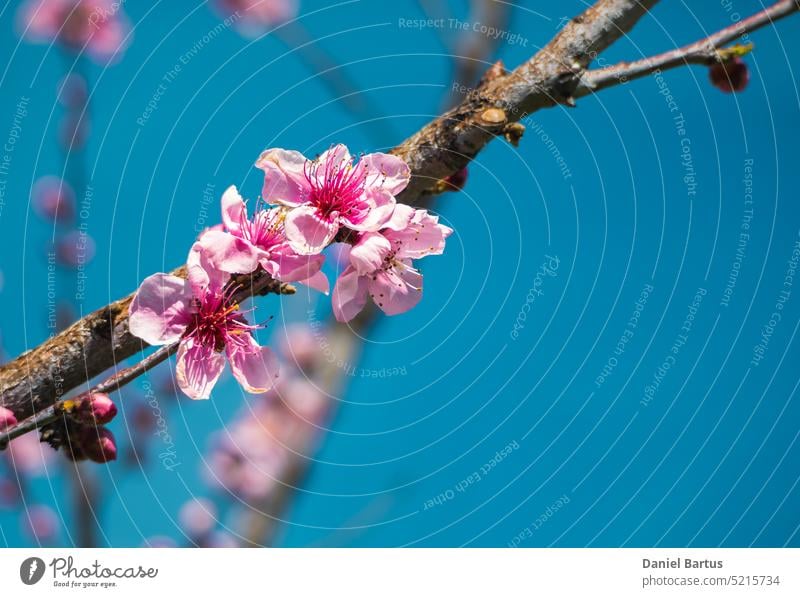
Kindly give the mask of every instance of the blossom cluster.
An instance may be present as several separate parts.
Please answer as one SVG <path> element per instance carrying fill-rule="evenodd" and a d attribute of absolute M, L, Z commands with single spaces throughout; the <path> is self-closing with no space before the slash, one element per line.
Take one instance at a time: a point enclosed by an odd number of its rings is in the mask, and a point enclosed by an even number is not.
<path fill-rule="evenodd" d="M 368 297 L 387 315 L 401 314 L 416 305 L 422 296 L 422 276 L 412 262 L 428 255 L 441 254 L 452 230 L 426 211 L 397 203 L 395 197 L 407 186 L 411 171 L 401 158 L 381 153 L 368 154 L 357 160 L 340 143 L 311 161 L 295 150 L 271 149 L 264 151 L 255 164 L 264 174 L 262 197 L 251 215 L 236 187 L 228 187 L 221 199 L 222 225 L 203 232 L 192 247 L 187 262 L 187 279 L 160 272 L 145 279 L 130 306 L 130 332 L 153 346 L 179 342 L 176 377 L 181 390 L 192 399 L 207 399 L 224 369 L 226 356 L 234 375 L 245 390 L 259 395 L 273 389 L 278 373 L 277 361 L 269 348 L 260 346 L 252 334 L 261 326 L 249 324 L 235 299 L 236 286 L 231 283 L 232 276 L 262 270 L 278 281 L 302 283 L 327 293 L 329 284 L 321 269 L 324 261 L 323 250 L 335 241 L 349 245 L 348 262 L 332 292 L 332 311 L 339 322 L 349 322 L 365 307 Z"/>

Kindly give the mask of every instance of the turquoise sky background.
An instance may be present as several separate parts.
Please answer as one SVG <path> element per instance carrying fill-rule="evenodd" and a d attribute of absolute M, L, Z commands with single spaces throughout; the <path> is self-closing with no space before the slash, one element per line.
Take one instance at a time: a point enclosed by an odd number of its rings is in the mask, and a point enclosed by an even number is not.
<path fill-rule="evenodd" d="M 405 370 L 390 378 L 354 378 L 282 527 L 279 546 L 800 546 L 799 345 L 800 277 L 785 285 L 800 232 L 796 139 L 800 118 L 797 86 L 800 16 L 751 35 L 757 50 L 746 58 L 753 77 L 746 92 L 729 96 L 711 86 L 703 67 L 682 68 L 580 99 L 577 109 L 559 107 L 534 114 L 519 149 L 496 140 L 473 163 L 465 191 L 443 195 L 434 208 L 454 231 L 445 255 L 424 261 L 425 297 L 417 309 L 383 321 L 372 331 L 359 368 Z M 55 87 L 67 69 L 82 67 L 91 83 L 91 132 L 85 160 L 92 199 L 86 223 L 98 252 L 86 270 L 87 290 L 78 308 L 87 313 L 133 290 L 146 275 L 180 265 L 199 227 L 217 222 L 217 204 L 203 199 L 236 183 L 250 198 L 259 194 L 261 178 L 251 164 L 263 148 L 280 145 L 313 155 L 337 141 L 363 152 L 389 149 L 441 112 L 453 82 L 452 28 L 419 30 L 400 22 L 424 16 L 413 0 L 330 2 L 301 0 L 300 25 L 359 91 L 362 109 L 354 115 L 302 56 L 272 33 L 250 40 L 225 27 L 198 51 L 166 86 L 149 118 L 142 118 L 165 76 L 222 18 L 202 1 L 124 3 L 135 34 L 122 60 L 116 65 L 76 64 L 52 47 L 19 41 L 14 28 L 15 1 L 1 5 L 0 139 L 12 126 L 18 102 L 28 102 L 0 210 L 2 289 L 0 303 L 3 349 L 12 358 L 47 338 L 47 245 L 54 229 L 34 216 L 28 199 L 33 180 L 63 171 Z M 209 402 L 163 400 L 181 466 L 169 472 L 154 457 L 143 471 L 117 464 L 96 467 L 104 501 L 98 509 L 105 545 L 134 547 L 155 534 L 186 542 L 176 522 L 176 511 L 192 495 L 218 499 L 226 526 L 224 501 L 204 484 L 200 462 L 209 440 L 249 400 L 229 378 Z M 731 23 L 727 2 L 664 2 L 630 34 L 602 56 L 609 63 L 664 51 Z M 498 47 L 497 57 L 516 67 L 553 36 L 562 17 L 578 14 L 584 2 L 561 1 L 514 6 L 508 30 L 519 37 Z M 35 479 L 26 490 L 27 502 L 49 504 L 64 518 L 58 544 L 72 545 L 69 487 L 56 465 L 52 476 Z M 286 322 L 328 316 L 326 299 L 299 297 L 259 299 L 259 313 L 275 315 L 271 333 L 279 335 Z M 0 544 L 32 545 L 20 530 L 20 508 L 0 510 Z M 723 300 L 739 250 L 746 195 L 752 194 L 753 216 L 730 301 Z M 790 292 L 758 364 L 752 364 L 783 289 Z M 759 9 L 760 1 L 734 0 L 732 10 L 745 16 Z M 125 415 L 110 424 L 123 445 L 127 440 Z M 466 21 L 466 2 L 450 2 L 447 11 Z M 663 89 L 674 97 L 677 110 L 670 111 Z M 623 336 L 628 339 L 621 354 L 613 352 Z"/>

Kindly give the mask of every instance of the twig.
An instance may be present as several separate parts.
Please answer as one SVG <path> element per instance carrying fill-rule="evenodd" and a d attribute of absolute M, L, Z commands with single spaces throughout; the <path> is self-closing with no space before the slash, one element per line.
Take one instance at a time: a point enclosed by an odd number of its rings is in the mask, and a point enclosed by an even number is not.
<path fill-rule="evenodd" d="M 658 71 L 691 64 L 709 65 L 721 60 L 749 52 L 752 46 L 737 47 L 727 51 L 720 48 L 747 35 L 752 32 L 800 10 L 800 2 L 796 0 L 781 0 L 754 15 L 730 26 L 708 37 L 688 45 L 651 57 L 632 62 L 624 62 L 605 68 L 587 71 L 581 78 L 580 85 L 576 89 L 575 98 L 615 85 L 643 77 Z"/>
<path fill-rule="evenodd" d="M 26 433 L 33 431 L 57 420 L 91 394 L 102 393 L 106 394 L 114 392 L 162 362 L 177 351 L 179 343 L 174 343 L 163 346 L 134 365 L 120 371 L 94 386 L 93 388 L 75 397 L 59 401 L 30 417 L 0 432 L 0 450 L 5 449 L 10 441 Z"/>
<path fill-rule="evenodd" d="M 571 21 L 535 56 L 510 73 L 501 75 L 485 83 L 477 93 L 469 94 L 461 104 L 433 121 L 392 151 L 404 160 L 412 170 L 412 181 L 397 199 L 413 206 L 434 192 L 439 181 L 461 170 L 495 137 L 505 135 L 510 126 L 520 127 L 518 120 L 534 111 L 567 102 L 574 97 L 589 64 L 604 50 L 625 34 L 656 4 L 658 0 L 599 0 L 582 14 Z M 124 359 L 142 350 L 146 346 L 128 332 L 128 306 L 133 296 L 128 296 L 89 315 L 58 335 L 0 368 L 0 405 L 10 409 L 19 417 L 26 417 L 54 403 L 62 395 Z M 760 14 L 743 21 L 734 31 L 722 32 L 710 37 L 712 43 L 723 44 L 755 27 L 797 10 L 797 0 L 783 0 L 766 9 L 766 16 Z M 262 292 L 285 293 L 285 286 L 260 273 L 266 285 Z M 611 84 L 623 82 L 615 78 Z"/>

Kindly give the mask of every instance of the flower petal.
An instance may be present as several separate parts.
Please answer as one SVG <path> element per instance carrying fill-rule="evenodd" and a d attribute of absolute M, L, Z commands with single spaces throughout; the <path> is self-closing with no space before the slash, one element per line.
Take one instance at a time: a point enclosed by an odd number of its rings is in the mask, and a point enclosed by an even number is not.
<path fill-rule="evenodd" d="M 227 230 L 234 233 L 240 233 L 242 222 L 247 219 L 246 206 L 244 200 L 237 190 L 236 186 L 230 185 L 223 194 L 221 200 L 221 209 L 223 222 Z"/>
<path fill-rule="evenodd" d="M 190 321 L 189 306 L 192 296 L 190 288 L 186 280 L 167 274 L 159 273 L 150 276 L 143 281 L 136 294 L 129 309 L 129 331 L 151 345 L 162 345 L 178 340 Z"/>
<path fill-rule="evenodd" d="M 298 281 L 298 282 L 318 291 L 326 295 L 328 295 L 330 291 L 330 284 L 328 278 L 322 271 L 319 271 L 308 278 Z"/>
<path fill-rule="evenodd" d="M 395 231 L 399 231 L 407 228 L 416 213 L 415 209 L 408 205 L 400 203 L 397 203 L 391 217 L 384 225 L 384 227 Z"/>
<path fill-rule="evenodd" d="M 230 274 L 219 269 L 214 266 L 209 259 L 206 249 L 200 241 L 193 244 L 187 259 L 187 278 L 191 286 L 194 296 L 199 297 L 203 296 L 206 291 L 217 292 L 221 291 L 230 278 Z M 208 234 L 215 231 L 209 231 L 203 234 Z"/>
<path fill-rule="evenodd" d="M 350 261 L 353 266 L 360 275 L 367 275 L 379 269 L 384 260 L 391 250 L 391 243 L 381 233 L 364 233 L 356 244 L 351 248 L 350 255 Z"/>
<path fill-rule="evenodd" d="M 277 359 L 270 348 L 259 346 L 251 336 L 247 345 L 228 345 L 227 352 L 234 376 L 248 393 L 261 394 L 273 389 L 279 374 L 279 367 Z"/>
<path fill-rule="evenodd" d="M 284 226 L 287 238 L 293 250 L 302 255 L 318 254 L 333 240 L 339 228 L 338 224 L 321 217 L 315 208 L 310 206 L 302 206 L 291 210 L 287 215 Z"/>
<path fill-rule="evenodd" d="M 255 165 L 264 172 L 264 181 L 262 191 L 262 196 L 266 202 L 277 203 L 293 207 L 303 204 L 310 188 L 305 172 L 307 160 L 300 152 L 277 148 L 263 151 Z"/>
<path fill-rule="evenodd" d="M 332 297 L 332 306 L 334 315 L 338 322 L 347 322 L 351 320 L 364 308 L 367 298 L 367 277 L 359 276 L 354 268 L 351 266 L 344 270 L 337 280 Z"/>
<path fill-rule="evenodd" d="M 319 166 L 318 170 L 320 173 L 324 173 L 329 162 L 331 167 L 341 167 L 344 163 L 348 163 L 352 161 L 352 157 L 347 147 L 343 144 L 337 144 L 332 146 L 327 150 L 320 154 L 316 161 L 318 162 Z"/>
<path fill-rule="evenodd" d="M 386 223 L 390 221 L 397 205 L 395 198 L 387 191 L 375 188 L 365 190 L 365 197 L 369 206 L 368 212 L 364 218 L 359 221 L 353 222 L 349 220 L 343 215 L 341 218 L 346 224 L 348 228 L 359 231 L 376 231 L 385 226 Z"/>
<path fill-rule="evenodd" d="M 179 386 L 186 395 L 193 399 L 208 399 L 214 386 L 224 369 L 225 361 L 224 355 L 210 347 L 194 344 L 192 340 L 181 342 L 178 350 L 175 376 Z"/>
<path fill-rule="evenodd" d="M 259 266 L 259 258 L 262 252 L 258 250 L 245 240 L 226 232 L 215 230 L 209 230 L 202 235 L 196 244 L 200 246 L 206 260 L 211 267 L 232 274 L 240 273 L 244 274 L 253 272 Z"/>
<path fill-rule="evenodd" d="M 410 261 L 385 272 L 381 272 L 374 277 L 369 279 L 369 292 L 372 299 L 379 308 L 387 315 L 394 315 L 406 312 L 415 306 L 420 301 L 422 294 L 422 275 L 412 267 Z"/>
<path fill-rule="evenodd" d="M 406 188 L 410 179 L 410 167 L 400 158 L 389 154 L 381 153 L 372 153 L 363 157 L 360 161 L 365 163 L 367 167 L 367 184 L 371 187 L 379 187 L 393 195 L 396 195 Z"/>
<path fill-rule="evenodd" d="M 387 231 L 386 236 L 396 248 L 398 259 L 417 259 L 429 255 L 440 255 L 444 250 L 446 238 L 454 231 L 450 228 L 438 223 L 438 217 L 430 214 L 425 210 L 416 210 L 412 220 L 406 228 L 396 231 Z"/>

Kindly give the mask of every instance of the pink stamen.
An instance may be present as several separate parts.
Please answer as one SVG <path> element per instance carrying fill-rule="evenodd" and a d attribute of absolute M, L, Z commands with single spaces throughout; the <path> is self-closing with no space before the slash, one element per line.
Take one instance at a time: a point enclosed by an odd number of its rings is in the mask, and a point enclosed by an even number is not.
<path fill-rule="evenodd" d="M 354 165 L 354 160 L 342 160 L 337 162 L 330 156 L 322 167 L 318 159 L 312 162 L 306 162 L 304 173 L 311 187 L 309 200 L 317 209 L 320 216 L 326 220 L 333 221 L 342 216 L 353 222 L 360 222 L 365 218 L 369 210 L 369 206 L 363 198 L 363 194 L 366 186 L 366 168 L 359 163 Z"/>

